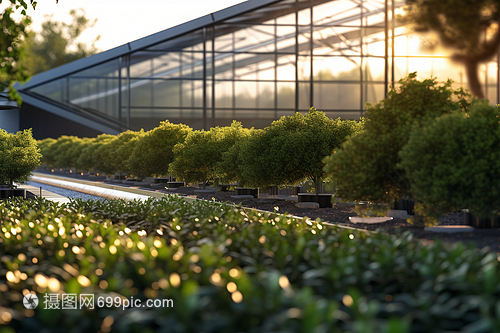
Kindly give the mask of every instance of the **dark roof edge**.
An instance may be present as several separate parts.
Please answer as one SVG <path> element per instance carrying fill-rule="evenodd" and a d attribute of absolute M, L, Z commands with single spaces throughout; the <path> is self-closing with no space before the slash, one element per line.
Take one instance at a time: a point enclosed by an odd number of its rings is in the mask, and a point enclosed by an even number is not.
<path fill-rule="evenodd" d="M 141 49 L 145 48 L 186 33 L 205 27 L 209 25 L 266 5 L 282 1 L 283 0 L 249 0 L 221 10 L 170 28 L 139 39 L 114 48 L 85 58 L 80 59 L 47 71 L 38 74 L 32 77 L 30 81 L 22 85 L 16 82 L 15 88 L 21 90 L 27 89 L 85 69 Z"/>

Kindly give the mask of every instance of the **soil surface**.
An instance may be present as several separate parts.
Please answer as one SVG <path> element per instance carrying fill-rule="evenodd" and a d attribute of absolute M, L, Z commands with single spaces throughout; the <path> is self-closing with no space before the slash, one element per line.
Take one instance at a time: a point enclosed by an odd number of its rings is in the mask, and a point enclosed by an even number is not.
<path fill-rule="evenodd" d="M 269 211 L 274 211 L 275 207 L 278 207 L 280 213 L 287 213 L 296 216 L 314 219 L 319 218 L 323 221 L 342 226 L 394 234 L 398 234 L 408 230 L 414 234 L 414 237 L 420 239 L 425 242 L 431 243 L 439 239 L 443 242 L 450 243 L 461 241 L 467 245 L 470 241 L 478 248 L 489 247 L 491 251 L 496 252 L 500 254 L 500 229 L 477 229 L 472 232 L 462 233 L 440 233 L 424 231 L 423 228 L 414 226 L 406 220 L 396 218 L 387 222 L 371 224 L 357 223 L 351 223 L 348 217 L 358 216 L 354 210 L 353 206 L 337 204 L 330 208 L 313 209 L 296 207 L 296 202 L 287 200 L 270 198 L 248 199 L 238 199 L 232 198 L 235 192 L 194 193 L 199 188 L 191 187 L 182 187 L 177 189 L 161 190 L 163 192 L 209 200 L 215 200 L 221 202 L 229 202 L 252 208 Z M 440 218 L 439 225 L 456 225 L 463 224 L 463 212 L 451 212 Z"/>

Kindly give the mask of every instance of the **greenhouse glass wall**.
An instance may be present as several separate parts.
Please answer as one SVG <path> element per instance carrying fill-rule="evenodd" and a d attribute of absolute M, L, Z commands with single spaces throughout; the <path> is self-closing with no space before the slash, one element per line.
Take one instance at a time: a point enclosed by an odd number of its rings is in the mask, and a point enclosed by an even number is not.
<path fill-rule="evenodd" d="M 312 106 L 332 117 L 355 119 L 362 116 L 367 102 L 375 103 L 384 98 L 390 86 L 409 73 L 417 71 L 419 78 L 437 77 L 441 82 L 451 77 L 457 86 L 466 86 L 466 78 L 462 67 L 450 61 L 448 52 L 440 47 L 435 36 L 415 34 L 407 27 L 401 25 L 396 18 L 404 5 L 404 1 L 390 0 L 251 0 L 100 54 L 89 57 L 38 75 L 20 89 L 27 104 L 67 119 L 75 119 L 94 131 L 114 133 L 129 129 L 135 130 L 155 128 L 163 120 L 186 124 L 196 129 L 207 129 L 213 126 L 225 126 L 238 119 L 246 127 L 263 128 L 282 116 L 291 115 L 298 111 L 305 112 Z M 498 60 L 481 67 L 481 78 L 486 88 L 486 95 L 491 101 L 498 102 Z"/>

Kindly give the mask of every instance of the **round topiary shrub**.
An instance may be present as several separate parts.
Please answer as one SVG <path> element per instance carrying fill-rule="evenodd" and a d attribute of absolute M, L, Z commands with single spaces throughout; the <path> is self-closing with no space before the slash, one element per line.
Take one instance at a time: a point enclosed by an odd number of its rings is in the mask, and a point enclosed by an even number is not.
<path fill-rule="evenodd" d="M 415 199 L 422 204 L 426 213 L 432 215 L 437 215 L 448 211 L 468 208 L 475 216 L 486 217 L 500 210 L 500 114 L 499 109 L 483 103 L 472 106 L 468 113 L 457 112 L 430 120 L 421 127 L 413 128 L 408 144 L 400 151 L 401 166 L 407 174 L 410 184 L 411 191 Z"/>
<path fill-rule="evenodd" d="M 398 86 L 391 89 L 386 98 L 375 105 L 367 104 L 364 130 L 360 133 L 347 139 L 340 149 L 336 149 L 326 161 L 326 174 L 336 180 L 337 184 L 336 196 L 352 201 L 366 201 L 390 203 L 394 200 L 402 199 L 410 195 L 407 177 L 403 169 L 398 166 L 399 160 L 399 152 L 408 142 L 411 128 L 415 125 L 451 112 L 457 110 L 465 111 L 471 103 L 471 96 L 461 88 L 456 90 L 452 88 L 452 81 L 441 84 L 434 79 L 417 80 L 416 73 L 412 73 L 400 80 Z"/>
<path fill-rule="evenodd" d="M 8 184 L 11 189 L 14 187 L 13 183 L 16 182 L 28 181 L 32 171 L 38 166 L 40 165 L 40 155 L 36 140 L 32 136 L 31 129 L 20 131 L 15 134 L 8 133 L 4 130 L 0 128 L 0 184 Z"/>
<path fill-rule="evenodd" d="M 183 142 L 192 130 L 189 126 L 182 124 L 174 124 L 167 121 L 160 122 L 159 126 L 149 131 L 138 140 L 130 157 L 126 163 L 127 170 L 132 174 L 139 177 L 149 177 L 153 176 L 158 177 L 169 174 L 169 164 L 173 162 L 174 158 L 173 148 L 177 144 Z"/>

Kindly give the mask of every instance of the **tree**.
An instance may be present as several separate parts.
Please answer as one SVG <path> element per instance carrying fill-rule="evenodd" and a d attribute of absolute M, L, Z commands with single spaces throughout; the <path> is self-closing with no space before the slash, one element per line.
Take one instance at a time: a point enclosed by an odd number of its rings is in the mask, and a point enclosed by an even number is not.
<path fill-rule="evenodd" d="M 75 138 L 70 136 L 60 136 L 57 140 L 49 138 L 41 141 L 40 147 L 42 155 L 42 161 L 48 165 L 46 166 L 53 167 L 57 167 L 59 168 L 64 167 L 68 167 L 65 165 L 63 166 L 61 162 L 61 157 L 58 152 L 60 146 L 63 146 Z"/>
<path fill-rule="evenodd" d="M 101 134 L 94 138 L 93 138 L 88 141 L 84 143 L 84 147 L 82 147 L 81 153 L 76 161 L 76 165 L 77 169 L 87 171 L 96 170 L 96 160 L 95 151 L 97 151 L 101 145 L 105 144 L 109 141 L 113 140 L 115 137 L 114 135 L 106 134 Z"/>
<path fill-rule="evenodd" d="M 427 79 L 423 81 L 416 80 L 416 73 L 412 73 L 407 77 L 399 81 L 399 88 L 392 88 L 388 94 L 387 98 L 374 105 L 367 104 L 365 127 L 362 132 L 349 138 L 340 148 L 335 150 L 326 161 L 325 171 L 338 182 L 336 195 L 345 199 L 356 201 L 390 202 L 411 195 L 409 181 L 403 169 L 399 165 L 399 151 L 407 144 L 412 127 L 420 124 L 430 118 L 434 118 L 456 110 L 464 111 L 471 105 L 471 96 L 461 89 L 455 90 L 451 88 L 451 80 L 440 86 L 435 79 Z"/>
<path fill-rule="evenodd" d="M 325 176 L 323 159 L 330 154 L 333 149 L 338 147 L 345 141 L 348 136 L 357 132 L 361 129 L 360 123 L 356 121 L 329 118 L 324 113 L 311 108 L 307 114 L 296 113 L 295 115 L 277 120 L 257 135 L 251 136 L 244 145 L 240 155 L 243 178 L 250 184 L 254 186 L 262 186 L 294 184 L 309 178 L 315 182 L 317 193 L 320 188 L 320 183 Z"/>
<path fill-rule="evenodd" d="M 20 104 L 23 102 L 13 85 L 16 81 L 21 83 L 26 82 L 29 78 L 29 74 L 20 63 L 20 60 L 24 54 L 24 49 L 21 45 L 21 40 L 27 36 L 27 28 L 31 21 L 27 16 L 28 4 L 25 0 L 10 0 L 10 6 L 0 15 L 0 20 L 3 30 L 0 36 L 0 91 L 7 91 L 10 99 L 15 100 Z M 20 9 L 22 17 L 19 21 L 14 20 L 11 15 Z M 35 9 L 37 2 L 33 0 L 30 0 L 31 7 Z M 0 0 L 0 4 L 3 2 Z"/>
<path fill-rule="evenodd" d="M 57 142 L 57 140 L 52 138 L 45 138 L 47 139 L 40 140 L 37 142 L 40 150 L 41 156 L 41 164 L 43 164 L 48 167 L 52 166 L 53 159 L 51 155 L 50 154 L 51 150 L 50 147 Z"/>
<path fill-rule="evenodd" d="M 204 184 L 206 180 L 217 178 L 221 176 L 217 172 L 216 165 L 223 161 L 223 153 L 227 151 L 237 142 L 247 137 L 250 133 L 250 129 L 244 129 L 240 122 L 234 121 L 230 127 L 216 127 L 212 128 L 208 131 L 194 131 L 190 132 L 184 141 L 176 145 L 173 150 L 174 154 L 174 160 L 170 165 L 169 170 L 172 175 L 188 182 L 193 182 L 202 181 Z"/>
<path fill-rule="evenodd" d="M 416 31 L 432 31 L 436 32 L 444 46 L 454 50 L 452 59 L 464 65 L 468 79 L 469 88 L 476 97 L 483 99 L 484 95 L 478 75 L 478 65 L 497 55 L 500 44 L 500 1 L 494 0 L 446 0 L 442 1 L 422 0 L 407 0 L 406 14 L 401 19 L 406 23 L 413 23 Z"/>
<path fill-rule="evenodd" d="M 401 161 L 401 167 L 405 169 L 410 181 L 411 191 L 428 215 L 435 216 L 451 211 L 467 208 L 475 215 L 481 217 L 489 217 L 494 211 L 498 212 L 500 207 L 500 138 L 499 109 L 483 103 L 475 105 L 466 113 L 458 112 L 448 115 L 444 115 L 436 119 L 431 119 L 422 127 L 413 129 L 407 145 L 400 151 Z"/>
<path fill-rule="evenodd" d="M 21 104 L 21 97 L 13 86 L 16 81 L 20 82 L 24 82 L 28 80 L 29 76 L 25 69 L 20 64 L 20 60 L 24 53 L 24 49 L 20 46 L 21 40 L 27 35 L 27 27 L 31 22 L 29 18 L 25 16 L 19 21 L 13 20 L 12 15 L 19 6 L 14 0 L 14 4 L 9 7 L 1 14 L 0 19 L 4 31 L 0 35 L 0 92 L 7 90 L 9 98 L 16 101 Z M 27 8 L 27 4 L 22 1 L 23 9 L 24 16 Z"/>
<path fill-rule="evenodd" d="M 126 163 L 131 173 L 136 176 L 141 177 L 168 175 L 169 164 L 173 162 L 174 158 L 173 149 L 176 144 L 184 141 L 186 137 L 192 130 L 189 126 L 182 124 L 171 124 L 168 120 L 160 123 L 159 126 L 147 132 L 137 143 L 130 157 Z"/>
<path fill-rule="evenodd" d="M 263 130 L 251 128 L 245 136 L 235 142 L 235 144 L 222 154 L 221 160 L 216 165 L 214 170 L 223 183 L 227 183 L 238 182 L 240 186 L 246 186 L 248 182 L 243 173 L 244 163 L 243 157 L 246 150 L 246 145 L 248 144 L 252 137 L 260 135 Z"/>
<path fill-rule="evenodd" d="M 79 151 L 76 148 L 82 143 L 82 139 L 75 136 L 61 136 L 54 147 L 57 148 L 53 151 L 54 163 L 58 168 L 68 168 L 75 167 L 75 162 L 78 157 L 79 156 L 75 154 Z"/>
<path fill-rule="evenodd" d="M 70 14 L 72 18 L 72 22 L 68 24 L 63 22 L 54 21 L 52 16 L 46 16 L 46 20 L 42 24 L 42 28 L 40 33 L 30 31 L 22 44 L 25 49 L 25 55 L 21 60 L 21 64 L 26 68 L 30 75 L 32 75 L 57 67 L 75 60 L 95 54 L 98 50 L 94 43 L 100 39 L 99 35 L 90 46 L 77 40 L 85 30 L 94 26 L 97 20 L 91 22 L 85 15 L 85 11 L 81 8 L 78 10 L 71 10 Z"/>
<path fill-rule="evenodd" d="M 0 183 L 8 183 L 11 189 L 13 188 L 13 182 L 28 181 L 31 173 L 36 167 L 40 165 L 40 155 L 36 140 L 32 136 L 31 129 L 20 131 L 15 134 L 8 133 L 4 130 L 0 129 Z"/>
<path fill-rule="evenodd" d="M 128 172 L 126 163 L 139 139 L 145 134 L 143 130 L 136 132 L 128 130 L 119 134 L 113 139 L 100 146 L 94 153 L 94 159 L 96 163 L 95 168 L 109 175 L 120 172 Z"/>

